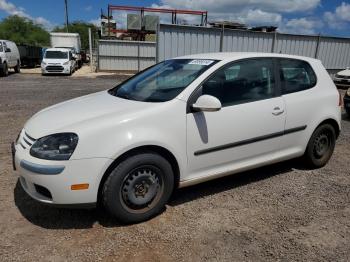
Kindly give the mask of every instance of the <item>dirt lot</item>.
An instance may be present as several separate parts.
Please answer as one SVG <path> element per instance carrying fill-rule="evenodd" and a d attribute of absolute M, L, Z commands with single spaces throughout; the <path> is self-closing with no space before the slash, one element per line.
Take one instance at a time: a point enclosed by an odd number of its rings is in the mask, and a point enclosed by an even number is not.
<path fill-rule="evenodd" d="M 17 75 L 13 74 L 0 80 L 0 261 L 32 261 L 36 260 L 55 261 L 94 261 L 98 260 L 137 261 L 216 261 L 297 260 L 348 261 L 350 256 L 350 121 L 344 117 L 343 130 L 337 144 L 335 152 L 329 164 L 324 168 L 317 170 L 304 170 L 298 161 L 292 161 L 221 179 L 177 191 L 164 212 L 150 221 L 136 225 L 126 226 L 119 225 L 100 210 L 76 210 L 56 209 L 42 205 L 30 199 L 20 187 L 11 169 L 9 144 L 16 136 L 28 118 L 37 111 L 49 105 L 68 99 L 114 86 L 121 79 L 115 76 L 91 78 L 49 77 L 27 74 Z"/>

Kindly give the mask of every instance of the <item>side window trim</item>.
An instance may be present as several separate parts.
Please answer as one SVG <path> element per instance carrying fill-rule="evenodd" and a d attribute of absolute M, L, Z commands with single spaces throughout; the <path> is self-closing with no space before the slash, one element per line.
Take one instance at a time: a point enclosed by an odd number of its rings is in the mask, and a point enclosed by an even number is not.
<path fill-rule="evenodd" d="M 318 79 L 317 75 L 315 71 L 308 61 L 300 59 L 292 58 L 276 58 L 277 62 L 277 79 L 279 80 L 280 84 L 280 88 L 281 96 L 291 94 L 300 92 L 308 90 L 314 88 L 318 83 Z M 285 86 L 285 82 L 284 84 L 281 78 L 282 78 L 282 68 L 281 61 L 284 61 L 282 60 L 289 61 L 287 60 L 293 61 L 302 62 L 308 65 L 310 69 L 311 69 L 313 73 L 315 78 L 315 82 L 314 85 L 311 86 L 306 89 L 300 90 L 295 92 L 285 93 L 284 95 Z"/>
<path fill-rule="evenodd" d="M 275 80 L 275 97 L 278 97 L 282 96 L 282 82 L 280 78 L 280 65 L 279 58 L 273 58 L 273 69 Z"/>
<path fill-rule="evenodd" d="M 188 99 L 187 102 L 186 110 L 186 114 L 193 113 L 191 109 L 191 105 L 196 102 L 196 101 L 201 94 L 202 92 L 202 85 L 207 81 L 215 74 L 221 70 L 223 70 L 226 68 L 230 67 L 234 64 L 244 61 L 254 60 L 265 59 L 271 59 L 272 61 L 272 69 L 275 82 L 274 88 L 275 90 L 274 95 L 270 98 L 266 98 L 269 99 L 276 97 L 281 96 L 282 90 L 279 74 L 276 73 L 279 72 L 277 57 L 261 56 L 263 57 L 253 57 L 240 59 L 229 62 L 223 65 L 217 69 L 204 79 L 196 88 L 191 94 Z M 258 101 L 262 101 L 260 100 L 255 100 Z M 267 99 L 262 99 L 265 100 Z M 256 101 L 251 101 L 254 102 Z M 243 104 L 245 103 L 240 103 Z"/>

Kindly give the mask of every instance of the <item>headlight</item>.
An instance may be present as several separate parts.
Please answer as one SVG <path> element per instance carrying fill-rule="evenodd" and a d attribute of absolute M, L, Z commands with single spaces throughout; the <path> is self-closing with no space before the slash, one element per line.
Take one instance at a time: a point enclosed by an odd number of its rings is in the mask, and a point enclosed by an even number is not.
<path fill-rule="evenodd" d="M 339 78 L 339 75 L 337 74 L 334 75 L 336 76 L 334 77 Z"/>
<path fill-rule="evenodd" d="M 69 160 L 75 149 L 77 145 L 78 141 L 78 136 L 73 133 L 59 133 L 43 137 L 37 140 L 32 146 L 30 150 L 30 154 L 35 157 L 42 159 L 51 160 Z"/>
<path fill-rule="evenodd" d="M 46 64 L 43 60 L 41 63 L 42 66 L 45 66 Z"/>
<path fill-rule="evenodd" d="M 64 63 L 62 64 L 64 65 L 68 65 L 69 63 L 69 61 L 68 61 Z"/>
<path fill-rule="evenodd" d="M 350 87 L 347 91 L 347 95 L 350 96 Z"/>

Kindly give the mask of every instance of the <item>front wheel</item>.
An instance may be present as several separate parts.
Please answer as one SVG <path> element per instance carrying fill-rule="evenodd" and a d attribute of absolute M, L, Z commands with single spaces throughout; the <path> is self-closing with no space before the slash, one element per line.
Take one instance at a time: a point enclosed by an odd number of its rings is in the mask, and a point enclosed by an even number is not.
<path fill-rule="evenodd" d="M 119 221 L 125 223 L 136 223 L 150 219 L 161 212 L 171 195 L 174 185 L 174 177 L 171 165 L 168 161 L 158 154 L 151 152 L 146 152 L 131 156 L 119 164 L 111 173 L 103 186 L 103 202 L 108 211 Z"/>
<path fill-rule="evenodd" d="M 2 69 L 2 71 L 0 73 L 1 76 L 6 76 L 4 77 L 8 76 L 9 72 L 8 73 L 8 68 L 7 63 L 4 63 Z"/>
<path fill-rule="evenodd" d="M 322 124 L 315 130 L 310 139 L 306 150 L 304 156 L 307 165 L 312 168 L 318 168 L 322 167 L 327 164 L 333 153 L 335 147 L 336 137 L 335 131 L 333 126 L 329 124 Z"/>
<path fill-rule="evenodd" d="M 15 71 L 15 73 L 20 73 L 20 64 L 18 60 L 17 63 L 14 69 Z"/>
<path fill-rule="evenodd" d="M 346 113 L 349 118 L 350 116 L 350 109 L 346 109 Z"/>

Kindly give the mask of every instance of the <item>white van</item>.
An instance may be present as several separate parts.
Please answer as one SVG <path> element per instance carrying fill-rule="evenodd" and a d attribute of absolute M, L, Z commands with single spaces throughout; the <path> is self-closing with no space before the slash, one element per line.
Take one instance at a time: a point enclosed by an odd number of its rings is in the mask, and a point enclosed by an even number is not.
<path fill-rule="evenodd" d="M 71 75 L 75 69 L 75 59 L 72 54 L 72 53 L 69 49 L 63 48 L 50 48 L 45 51 L 41 65 L 42 75 L 51 74 L 49 73 L 56 74 L 62 74 Z"/>
<path fill-rule="evenodd" d="M 18 72 L 19 74 L 21 64 L 20 59 L 20 55 L 17 47 L 15 43 L 11 41 L 5 40 L 0 40 L 0 76 L 7 76 L 9 68 L 13 68 L 17 74 Z"/>

